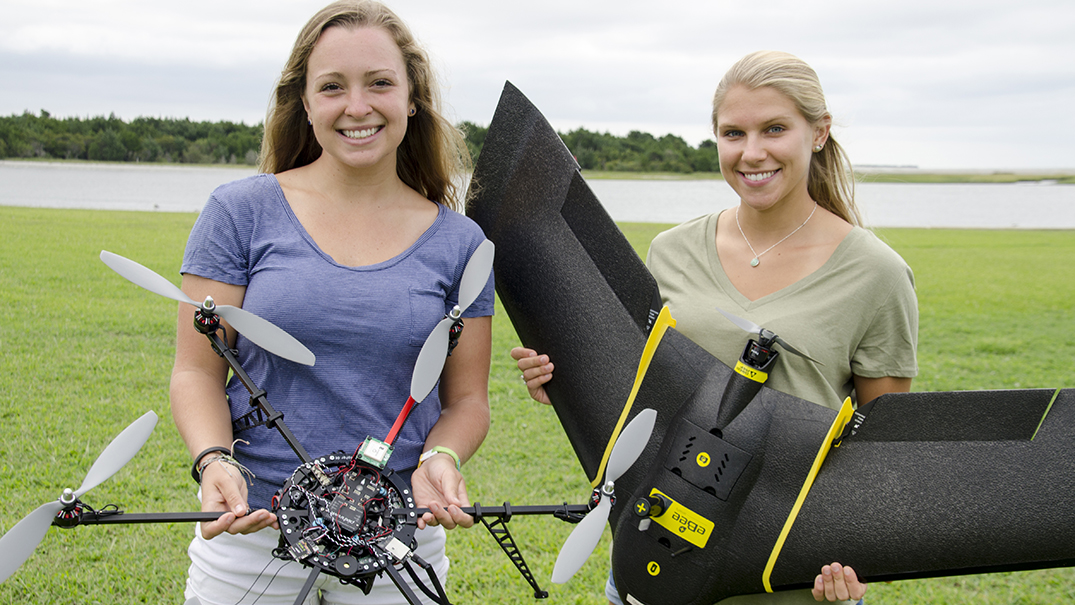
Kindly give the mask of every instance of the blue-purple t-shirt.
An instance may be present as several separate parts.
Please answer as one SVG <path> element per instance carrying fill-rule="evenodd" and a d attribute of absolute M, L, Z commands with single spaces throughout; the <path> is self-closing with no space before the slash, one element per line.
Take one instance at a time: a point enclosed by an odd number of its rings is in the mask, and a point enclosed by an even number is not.
<path fill-rule="evenodd" d="M 408 397 L 415 360 L 430 331 L 457 302 L 459 282 L 469 257 L 485 238 L 480 228 L 468 218 L 441 205 L 435 222 L 407 251 L 387 261 L 364 267 L 344 267 L 320 250 L 293 213 L 275 177 L 263 174 L 223 185 L 214 192 L 203 209 L 188 240 L 181 272 L 247 288 L 242 307 L 282 328 L 315 353 L 316 365 L 304 366 L 268 353 L 240 335 L 237 342 L 238 360 L 257 386 L 265 390 L 271 405 L 283 413 L 285 423 L 312 457 L 340 450 L 354 451 L 368 435 L 383 440 Z M 236 446 L 236 457 L 256 475 L 248 503 L 254 508 L 267 508 L 271 497 L 300 462 L 276 430 L 260 426 L 236 435 L 250 442 Z M 428 433 L 441 414 L 437 388 L 414 410 L 397 438 L 389 468 L 401 469 L 414 467 Z M 234 376 L 227 386 L 233 420 L 251 411 L 249 392 Z M 464 313 L 464 317 L 492 316 L 494 305 L 493 281 L 491 277 L 482 294 Z"/>

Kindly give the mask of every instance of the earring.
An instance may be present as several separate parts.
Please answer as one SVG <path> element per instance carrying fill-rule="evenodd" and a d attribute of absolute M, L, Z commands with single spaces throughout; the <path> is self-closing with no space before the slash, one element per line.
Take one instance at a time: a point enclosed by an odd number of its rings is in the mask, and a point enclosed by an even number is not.
<path fill-rule="evenodd" d="M 308 125 L 311 126 L 312 126 L 312 120 L 308 119 Z"/>
<path fill-rule="evenodd" d="M 820 152 L 823 148 L 824 146 L 820 144 L 814 147 L 813 150 L 815 153 Z"/>
<path fill-rule="evenodd" d="M 413 117 L 416 113 L 416 109 L 415 108 L 411 108 L 408 115 Z"/>

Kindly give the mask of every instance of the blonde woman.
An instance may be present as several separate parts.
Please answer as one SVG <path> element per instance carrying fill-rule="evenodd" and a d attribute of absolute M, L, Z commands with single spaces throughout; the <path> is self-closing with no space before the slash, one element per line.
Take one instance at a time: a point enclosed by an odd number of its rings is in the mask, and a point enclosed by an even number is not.
<path fill-rule="evenodd" d="M 716 306 L 772 330 L 824 363 L 817 364 L 793 355 L 780 356 L 766 386 L 835 409 L 850 395 L 861 405 L 887 392 L 907 392 L 916 373 L 917 304 L 911 270 L 896 253 L 862 226 L 854 201 L 850 162 L 831 134 L 832 121 L 817 74 L 806 63 L 787 53 L 762 51 L 745 56 L 725 74 L 714 96 L 712 120 L 723 177 L 741 199 L 737 207 L 691 220 L 655 237 L 646 261 L 681 332 L 731 367 L 742 352 L 743 334 L 716 311 Z M 867 589 L 851 568 L 835 563 L 823 567 L 812 590 L 734 597 L 721 603 L 793 603 L 860 600 Z M 546 355 L 518 347 L 512 351 L 533 399 L 549 403 L 543 385 L 553 378 L 553 365 Z M 613 604 L 621 603 L 610 578 L 606 593 Z"/>

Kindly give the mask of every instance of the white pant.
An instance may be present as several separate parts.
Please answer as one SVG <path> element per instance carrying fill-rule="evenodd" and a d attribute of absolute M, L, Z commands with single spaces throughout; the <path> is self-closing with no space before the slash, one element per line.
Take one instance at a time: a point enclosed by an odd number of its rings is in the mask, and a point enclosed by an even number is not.
<path fill-rule="evenodd" d="M 224 533 L 211 540 L 202 539 L 199 524 L 195 524 L 195 537 L 188 550 L 191 561 L 184 597 L 188 599 L 197 598 L 202 605 L 250 605 L 256 601 L 258 605 L 293 605 L 312 569 L 293 561 L 285 562 L 272 557 L 271 551 L 278 546 L 279 534 L 270 527 L 250 535 L 232 535 Z M 306 605 L 406 605 L 406 600 L 386 573 L 376 578 L 371 592 L 367 595 L 353 585 L 340 583 L 336 577 L 322 573 L 305 601 Z M 429 527 L 414 534 L 419 544 L 417 555 L 432 565 L 443 587 L 450 563 L 445 553 L 446 533 L 442 527 Z M 400 572 L 415 593 L 427 603 L 427 597 L 416 587 L 406 571 Z M 427 572 L 415 566 L 418 576 L 428 584 Z"/>

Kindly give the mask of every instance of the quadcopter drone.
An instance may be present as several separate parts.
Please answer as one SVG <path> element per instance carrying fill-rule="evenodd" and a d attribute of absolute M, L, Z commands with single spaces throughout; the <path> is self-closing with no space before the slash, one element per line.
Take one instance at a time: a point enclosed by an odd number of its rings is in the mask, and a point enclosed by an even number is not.
<path fill-rule="evenodd" d="M 272 323 L 238 307 L 215 304 L 211 297 L 198 304 L 165 278 L 138 263 L 103 250 L 100 259 L 127 280 L 154 293 L 196 307 L 194 324 L 249 392 L 252 411 L 233 421 L 235 433 L 260 425 L 279 431 L 300 462 L 272 499 L 271 508 L 279 521 L 280 541 L 272 556 L 283 561 L 296 561 L 311 571 L 294 603 L 303 603 L 320 574 L 329 574 L 368 593 L 377 579 L 386 574 L 411 605 L 423 602 L 402 575 L 406 573 L 421 592 L 438 605 L 451 604 L 432 567 L 416 554 L 418 520 L 428 509 L 417 507 L 411 488 L 400 474 L 387 467 L 395 439 L 413 409 L 432 391 L 464 325 L 460 315 L 478 297 L 493 266 L 493 244 L 486 239 L 474 252 L 461 277 L 459 303 L 435 326 L 417 356 L 408 399 L 385 439 L 368 436 L 352 453 L 342 450 L 315 457 L 308 453 L 289 430 L 283 418 L 240 365 L 234 352 L 220 335 L 222 318 L 256 345 L 279 356 L 308 366 L 316 362 L 313 354 L 297 340 Z M 592 491 L 588 504 L 484 507 L 478 503 L 462 509 L 485 526 L 534 591 L 535 598 L 546 598 L 506 525 L 516 515 L 549 515 L 578 525 L 562 548 L 552 580 L 563 583 L 582 566 L 600 539 L 614 499 L 614 482 L 639 458 L 653 430 L 656 412 L 644 409 L 614 439 L 603 486 Z M 66 528 L 96 524 L 197 522 L 216 520 L 222 512 L 166 513 L 127 513 L 111 505 L 98 511 L 80 498 L 120 470 L 146 443 L 158 420 L 151 410 L 128 426 L 101 452 L 78 489 L 65 489 L 58 499 L 38 507 L 0 538 L 0 583 L 12 575 L 29 557 L 52 525 Z"/>

